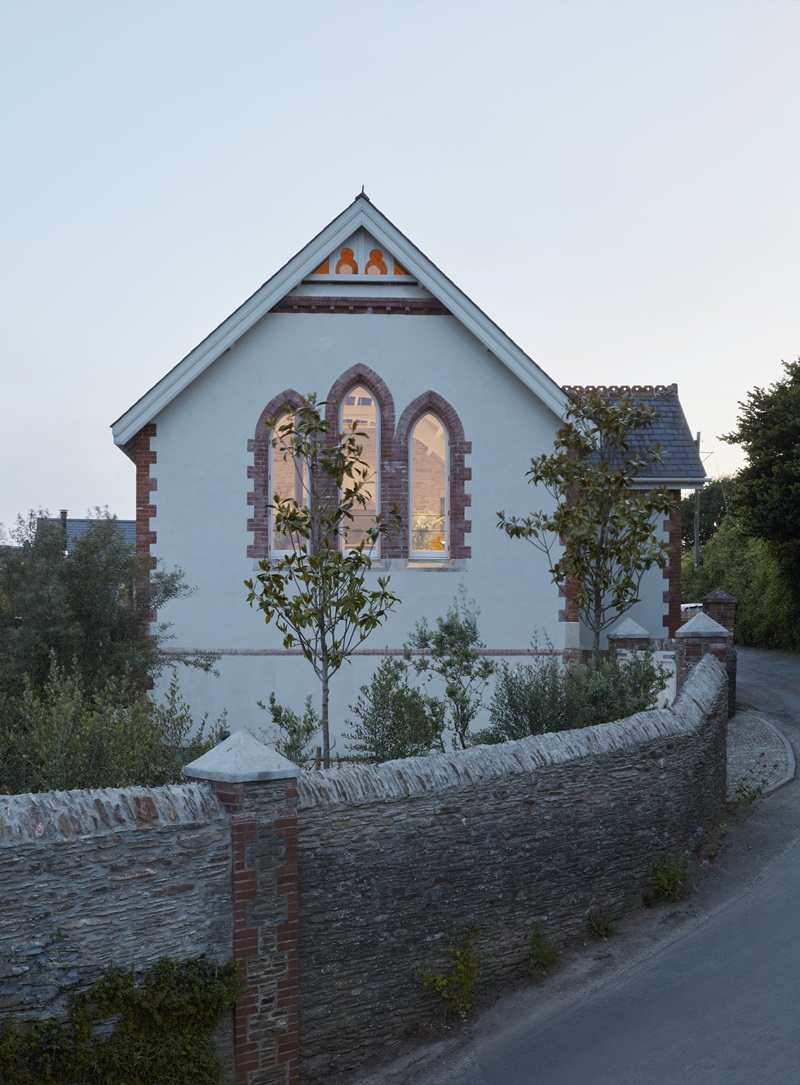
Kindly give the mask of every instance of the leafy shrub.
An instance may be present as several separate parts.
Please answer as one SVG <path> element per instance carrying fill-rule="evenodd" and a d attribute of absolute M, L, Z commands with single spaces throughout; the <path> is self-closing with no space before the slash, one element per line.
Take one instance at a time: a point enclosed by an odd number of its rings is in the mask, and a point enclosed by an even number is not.
<path fill-rule="evenodd" d="M 534 925 L 529 941 L 529 967 L 535 979 L 543 979 L 548 970 L 554 967 L 558 962 L 559 957 L 557 952 L 544 932 L 544 924 L 540 922 Z"/>
<path fill-rule="evenodd" d="M 217 966 L 203 956 L 182 962 L 163 958 L 136 983 L 133 971 L 113 966 L 85 992 L 71 998 L 65 1020 L 49 1018 L 29 1026 L 5 1025 L 0 1031 L 0 1080 L 5 1085 L 153 1085 L 220 1085 L 223 1079 L 211 1037 L 222 1012 L 233 1005 L 243 987 L 235 961 Z"/>
<path fill-rule="evenodd" d="M 0 793 L 8 794 L 103 787 L 154 786 L 182 781 L 182 768 L 218 742 L 225 716 L 207 731 L 207 716 L 196 725 L 188 705 L 181 698 L 177 677 L 173 674 L 164 702 L 157 702 L 137 690 L 128 679 L 110 679 L 100 688 L 89 693 L 78 670 L 67 672 L 53 660 L 47 682 L 38 690 L 26 676 L 20 697 L 0 701 Z"/>
<path fill-rule="evenodd" d="M 294 710 L 280 706 L 273 691 L 270 695 L 268 710 L 272 718 L 273 730 L 273 743 L 277 752 L 299 766 L 304 767 L 311 761 L 313 756 L 310 744 L 315 735 L 321 732 L 322 721 L 313 706 L 313 700 L 311 694 L 306 697 L 303 715 L 299 716 Z M 267 707 L 259 700 L 258 704 L 263 710 Z"/>
<path fill-rule="evenodd" d="M 444 1022 L 453 1014 L 463 1019 L 475 1003 L 481 960 L 474 946 L 479 932 L 473 926 L 464 931 L 458 939 L 450 943 L 448 950 L 449 968 L 446 972 L 440 973 L 431 970 L 421 970 L 418 976 L 424 988 L 434 991 L 444 1002 Z"/>
<path fill-rule="evenodd" d="M 473 742 L 468 730 L 481 709 L 488 682 L 496 670 L 496 663 L 482 654 L 485 646 L 479 635 L 478 622 L 479 610 L 462 585 L 446 615 L 437 617 L 435 629 L 430 628 L 424 618 L 418 622 L 405 647 L 406 660 L 410 662 L 416 674 L 426 683 L 435 675 L 444 682 L 444 700 L 446 708 L 446 725 L 452 732 L 452 744 L 454 749 L 467 747 Z M 415 650 L 427 653 L 422 655 L 411 655 Z"/>
<path fill-rule="evenodd" d="M 445 724 L 445 707 L 442 701 L 424 694 L 408 683 L 408 666 L 401 660 L 390 657 L 384 660 L 373 674 L 369 684 L 362 686 L 355 705 L 349 709 L 357 718 L 347 723 L 351 730 L 345 734 L 346 748 L 359 757 L 377 762 L 428 754 L 433 747 L 443 749 L 442 736 Z"/>
<path fill-rule="evenodd" d="M 698 863 L 698 853 L 709 855 L 709 849 L 705 842 L 705 830 L 699 825 L 690 840 L 682 846 L 677 837 L 665 831 L 663 841 L 663 849 L 653 859 L 644 893 L 645 903 L 651 905 L 664 901 L 669 902 L 677 902 L 687 898 L 697 889 L 701 879 L 701 873 L 711 864 L 708 856 Z"/>
<path fill-rule="evenodd" d="M 652 862 L 644 895 L 645 902 L 650 905 L 662 902 L 678 902 L 687 898 L 696 890 L 698 883 L 698 876 L 692 869 L 689 855 L 685 852 L 670 851 L 656 857 Z"/>
<path fill-rule="evenodd" d="M 598 939 L 606 939 L 617 934 L 618 930 L 617 926 L 613 920 L 600 908 L 591 908 L 587 914 L 587 923 L 591 936 Z"/>
<path fill-rule="evenodd" d="M 603 660 L 595 671 L 578 661 L 564 665 L 556 655 L 538 657 L 530 664 L 512 668 L 502 663 L 490 707 L 491 726 L 475 737 L 478 742 L 499 742 L 612 721 L 655 707 L 660 693 L 667 685 L 666 669 L 653 661 L 652 653 L 637 653 L 628 660 L 619 662 L 615 659 Z"/>

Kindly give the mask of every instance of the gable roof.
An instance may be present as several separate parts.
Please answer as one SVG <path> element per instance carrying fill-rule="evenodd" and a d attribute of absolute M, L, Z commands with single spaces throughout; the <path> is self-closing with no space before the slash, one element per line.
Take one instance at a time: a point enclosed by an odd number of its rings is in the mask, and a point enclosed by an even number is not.
<path fill-rule="evenodd" d="M 584 391 L 596 391 L 607 395 L 613 400 L 629 395 L 654 408 L 655 413 L 649 426 L 632 434 L 629 441 L 631 451 L 646 457 L 655 444 L 660 445 L 659 459 L 648 464 L 647 471 L 639 477 L 639 482 L 646 484 L 665 484 L 686 489 L 699 488 L 708 480 L 700 455 L 679 400 L 677 384 L 649 386 L 564 386 L 566 394 Z"/>
<path fill-rule="evenodd" d="M 305 278 L 315 272 L 330 256 L 333 250 L 344 243 L 361 227 L 386 247 L 397 262 L 460 322 L 558 417 L 563 417 L 567 400 L 559 386 L 386 217 L 377 208 L 362 192 L 355 200 L 128 410 L 111 425 L 115 443 L 123 447 L 197 377 L 249 330 Z"/>
<path fill-rule="evenodd" d="M 69 554 L 73 553 L 77 543 L 80 538 L 103 520 L 84 518 L 79 519 L 71 518 L 59 518 L 49 517 L 42 518 L 41 522 L 49 524 L 66 531 L 66 548 Z M 119 520 L 115 516 L 114 520 L 125 542 L 133 551 L 136 547 L 136 520 Z"/>

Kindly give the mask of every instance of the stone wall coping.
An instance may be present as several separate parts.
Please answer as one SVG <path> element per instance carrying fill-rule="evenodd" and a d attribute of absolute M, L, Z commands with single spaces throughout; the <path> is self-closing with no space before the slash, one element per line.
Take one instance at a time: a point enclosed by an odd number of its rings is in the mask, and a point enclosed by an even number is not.
<path fill-rule="evenodd" d="M 248 731 L 242 730 L 235 732 L 212 749 L 185 767 L 182 771 L 187 778 L 230 783 L 240 783 L 295 778 L 299 776 L 301 770 L 285 757 L 261 743 Z"/>
<path fill-rule="evenodd" d="M 724 637 L 728 638 L 732 636 L 729 630 L 703 612 L 699 612 L 676 632 L 676 637 L 680 638 L 689 637 Z"/>
<path fill-rule="evenodd" d="M 671 707 L 636 714 L 623 720 L 580 729 L 547 734 L 499 744 L 474 747 L 464 751 L 391 761 L 378 765 L 363 765 L 301 772 L 298 781 L 298 809 L 389 801 L 399 798 L 443 793 L 459 788 L 480 786 L 510 774 L 534 773 L 542 768 L 578 759 L 603 756 L 634 745 L 665 739 L 695 730 L 712 709 L 720 691 L 727 688 L 727 674 L 718 660 L 709 654 L 693 669 L 682 690 Z"/>
<path fill-rule="evenodd" d="M 0 848 L 15 848 L 27 842 L 37 842 L 43 839 L 64 843 L 80 839 L 118 834 L 122 832 L 170 828 L 178 830 L 201 827 L 224 817 L 224 811 L 212 790 L 199 785 L 186 783 L 152 788 L 140 787 L 66 791 L 0 796 Z"/>

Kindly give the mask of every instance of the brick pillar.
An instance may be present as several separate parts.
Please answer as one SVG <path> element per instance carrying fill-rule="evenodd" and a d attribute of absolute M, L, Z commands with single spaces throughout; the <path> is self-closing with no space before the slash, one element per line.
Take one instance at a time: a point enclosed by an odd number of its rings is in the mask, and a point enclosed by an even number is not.
<path fill-rule="evenodd" d="M 297 767 L 244 732 L 237 732 L 183 770 L 187 777 L 213 782 L 218 798 L 229 813 L 231 833 L 231 898 L 233 939 L 232 955 L 239 963 L 246 987 L 234 1010 L 235 1085 L 299 1085 L 299 1024 L 297 808 Z"/>
<path fill-rule="evenodd" d="M 715 621 L 726 628 L 731 634 L 735 636 L 735 620 L 737 599 L 733 596 L 718 587 L 701 599 L 704 612 Z"/>
<path fill-rule="evenodd" d="M 652 647 L 652 639 L 648 631 L 628 617 L 609 632 L 608 639 L 610 648 L 614 649 L 617 656 L 623 651 L 649 651 Z"/>
<path fill-rule="evenodd" d="M 736 657 L 733 645 L 733 635 L 729 630 L 703 612 L 699 612 L 676 633 L 676 677 L 677 691 L 680 692 L 688 674 L 696 663 L 705 655 L 712 654 L 722 663 L 728 674 L 728 717 L 734 716 L 736 700 Z"/>

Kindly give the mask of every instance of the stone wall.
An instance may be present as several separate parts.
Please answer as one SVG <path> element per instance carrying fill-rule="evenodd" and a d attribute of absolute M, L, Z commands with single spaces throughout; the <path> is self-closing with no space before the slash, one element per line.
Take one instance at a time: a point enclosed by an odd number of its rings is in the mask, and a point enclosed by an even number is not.
<path fill-rule="evenodd" d="M 187 784 L 173 787 L 117 789 L 1 797 L 0 807 L 0 1018 L 11 1013 L 20 1020 L 61 1014 L 70 993 L 83 990 L 111 964 L 146 968 L 163 956 L 186 958 L 204 953 L 221 963 L 231 958 L 230 833 L 227 816 L 211 790 L 202 785 Z M 231 1027 L 220 1034 L 221 1053 L 232 1063 Z"/>
<path fill-rule="evenodd" d="M 60 1012 L 70 992 L 83 989 L 111 963 L 147 966 L 161 956 L 184 958 L 204 953 L 222 962 L 233 955 L 242 965 L 247 990 L 220 1034 L 228 1081 L 241 1085 L 295 1085 L 347 1080 L 355 1065 L 387 1054 L 411 1031 L 437 1017 L 442 1005 L 418 983 L 419 968 L 446 969 L 448 938 L 475 926 L 484 982 L 498 982 L 523 974 L 532 927 L 539 922 L 556 945 L 586 937 L 586 912 L 597 907 L 612 919 L 636 904 L 665 833 L 682 839 L 717 822 L 724 804 L 727 683 L 722 665 L 709 654 L 693 670 L 672 708 L 643 713 L 616 723 L 456 753 L 369 766 L 303 773 L 241 731 L 193 764 L 191 774 L 214 782 L 169 787 L 0 797 L 0 1014 L 31 1018 Z"/>
<path fill-rule="evenodd" d="M 500 981 L 522 973 L 533 925 L 539 921 L 556 944 L 586 937 L 586 912 L 595 906 L 614 918 L 638 902 L 652 860 L 666 833 L 682 838 L 717 822 L 725 796 L 726 682 L 721 666 L 710 658 L 698 666 L 672 708 L 640 714 L 618 723 L 427 758 L 301 775 L 298 786 L 299 930 L 301 993 L 300 1036 L 303 1085 L 346 1074 L 360 1061 L 381 1053 L 441 1010 L 435 997 L 422 989 L 415 975 L 420 967 L 446 968 L 447 937 L 475 925 L 485 982 Z"/>

